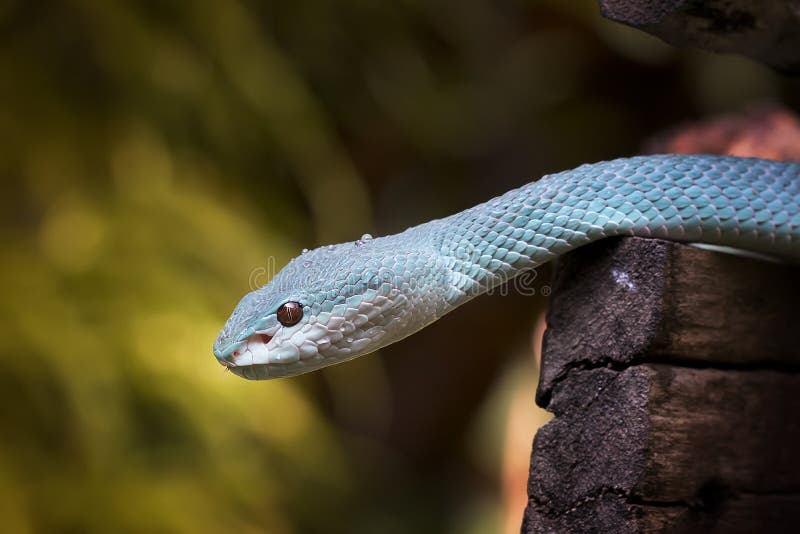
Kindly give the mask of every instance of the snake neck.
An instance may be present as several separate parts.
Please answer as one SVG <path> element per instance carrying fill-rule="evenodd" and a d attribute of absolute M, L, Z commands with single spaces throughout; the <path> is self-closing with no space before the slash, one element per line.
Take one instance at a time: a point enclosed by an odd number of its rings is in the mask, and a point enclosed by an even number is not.
<path fill-rule="evenodd" d="M 587 165 L 562 173 L 551 175 L 462 212 L 409 230 L 413 234 L 426 237 L 446 274 L 443 313 L 522 274 L 535 278 L 534 268 L 573 249 L 604 237 L 628 235 L 721 245 L 759 252 L 796 261 L 800 260 L 800 165 L 761 160 L 716 156 L 645 156 Z"/>
<path fill-rule="evenodd" d="M 476 297 L 517 279 L 525 288 L 530 288 L 537 277 L 537 267 L 579 246 L 600 238 L 599 227 L 563 216 L 560 205 L 554 205 L 552 200 L 535 194 L 536 184 L 512 191 L 485 204 L 465 211 L 443 220 L 430 223 L 433 228 L 434 245 L 447 276 L 445 298 L 447 308 L 452 309 Z"/>

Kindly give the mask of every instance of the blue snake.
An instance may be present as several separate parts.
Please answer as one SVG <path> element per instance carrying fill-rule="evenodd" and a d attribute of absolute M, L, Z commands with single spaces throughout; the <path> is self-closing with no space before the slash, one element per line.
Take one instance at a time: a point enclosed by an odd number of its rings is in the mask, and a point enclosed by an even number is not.
<path fill-rule="evenodd" d="M 358 241 L 321 247 L 301 254 L 282 269 L 267 285 L 246 295 L 236 307 L 214 343 L 214 353 L 219 362 L 237 375 L 254 380 L 296 375 L 367 354 L 410 335 L 478 295 L 578 247 L 609 236 L 639 236 L 738 248 L 794 262 L 800 261 L 800 164 L 721 156 L 664 155 L 635 157 L 591 164 L 548 176 L 452 216 L 415 226 L 401 233 L 373 239 L 368 234 Z"/>

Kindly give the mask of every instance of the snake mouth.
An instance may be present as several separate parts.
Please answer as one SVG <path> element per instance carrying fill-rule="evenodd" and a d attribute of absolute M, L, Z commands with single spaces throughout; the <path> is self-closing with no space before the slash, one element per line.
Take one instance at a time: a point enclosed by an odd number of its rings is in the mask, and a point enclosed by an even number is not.
<path fill-rule="evenodd" d="M 277 329 L 268 331 L 252 332 L 239 340 L 230 344 L 224 349 L 215 353 L 220 364 L 239 377 L 251 380 L 262 380 L 297 375 L 310 365 L 319 365 L 315 358 L 311 361 L 300 361 L 300 353 L 296 346 L 287 339 L 273 339 Z"/>
<path fill-rule="evenodd" d="M 270 342 L 273 338 L 273 335 L 262 332 L 256 332 L 240 340 L 230 344 L 224 349 L 215 353 L 220 364 L 232 370 L 241 367 L 269 363 Z"/>

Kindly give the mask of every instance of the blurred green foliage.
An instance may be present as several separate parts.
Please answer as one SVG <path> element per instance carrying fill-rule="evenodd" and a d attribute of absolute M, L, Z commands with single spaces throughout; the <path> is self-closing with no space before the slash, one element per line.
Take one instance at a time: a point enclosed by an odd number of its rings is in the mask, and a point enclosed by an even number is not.
<path fill-rule="evenodd" d="M 498 473 L 443 474 L 435 480 L 399 475 L 396 453 L 370 442 L 368 455 L 353 457 L 347 443 L 355 439 L 320 404 L 318 388 L 310 381 L 246 382 L 224 372 L 209 352 L 213 339 L 254 272 L 273 256 L 279 267 L 304 246 L 355 238 L 365 231 L 389 231 L 463 207 L 546 171 L 631 152 L 645 134 L 682 119 L 735 107 L 754 98 L 778 98 L 788 90 L 772 73 L 741 60 L 675 52 L 649 37 L 598 19 L 592 2 L 371 2 L 362 0 L 274 2 L 44 1 L 0 1 L 0 193 L 2 199 L 0 337 L 0 514 L 3 532 L 329 532 L 490 531 L 498 528 Z M 360 380 L 345 372 L 331 394 L 345 404 Z M 358 371 L 361 382 L 381 382 L 378 359 Z M 378 406 L 385 383 L 354 404 Z M 469 465 L 468 452 L 452 451 Z"/>

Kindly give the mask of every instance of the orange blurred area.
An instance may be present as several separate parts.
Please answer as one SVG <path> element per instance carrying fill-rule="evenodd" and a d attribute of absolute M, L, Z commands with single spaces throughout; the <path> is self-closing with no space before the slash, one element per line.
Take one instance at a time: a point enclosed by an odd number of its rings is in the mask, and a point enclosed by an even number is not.
<path fill-rule="evenodd" d="M 733 113 L 683 125 L 658 136 L 647 144 L 647 151 L 655 153 L 711 153 L 724 154 L 742 157 L 754 157 L 777 160 L 800 161 L 800 119 L 788 109 L 773 105 L 763 105 L 751 108 L 739 113 Z"/>
<path fill-rule="evenodd" d="M 643 139 L 669 126 L 756 102 L 782 101 L 798 109 L 798 85 L 744 59 L 670 48 L 655 39 L 599 18 L 594 2 L 523 1 L 451 3 L 340 1 L 182 3 L 84 0 L 30 2 L 0 1 L 0 256 L 0 429 L 0 513 L 3 532 L 203 532 L 286 533 L 500 532 L 521 520 L 530 441 L 547 416 L 533 405 L 536 376 L 531 336 L 546 304 L 547 269 L 536 280 L 537 296 L 499 295 L 479 299 L 421 333 L 376 355 L 297 379 L 250 383 L 224 371 L 211 354 L 213 340 L 238 299 L 304 248 L 357 238 L 366 232 L 381 236 L 470 206 L 546 173 L 637 152 Z"/>

